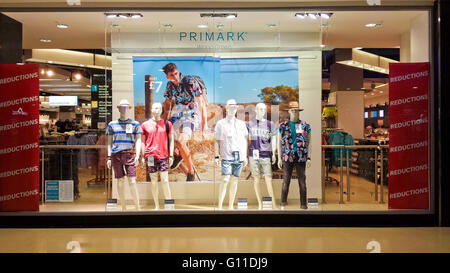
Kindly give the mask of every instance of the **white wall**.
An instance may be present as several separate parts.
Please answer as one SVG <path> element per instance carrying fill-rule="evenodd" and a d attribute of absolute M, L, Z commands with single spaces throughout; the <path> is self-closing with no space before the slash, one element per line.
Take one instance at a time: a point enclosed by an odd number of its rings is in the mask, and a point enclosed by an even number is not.
<path fill-rule="evenodd" d="M 364 91 L 336 91 L 336 97 L 338 110 L 337 125 L 338 128 L 343 128 L 347 132 L 353 136 L 353 138 L 364 138 Z"/>
<path fill-rule="evenodd" d="M 429 62 L 430 44 L 429 21 L 428 13 L 424 13 L 412 20 L 410 32 L 411 40 L 410 46 L 411 50 L 411 55 L 410 62 Z"/>
<path fill-rule="evenodd" d="M 311 151 L 312 165 L 306 172 L 307 182 L 308 198 L 321 198 L 321 101 L 321 74 L 322 64 L 320 46 L 320 33 L 293 33 L 283 34 L 282 41 L 273 41 L 274 37 L 269 36 L 269 45 L 278 45 L 282 44 L 291 48 L 304 48 L 306 51 L 289 51 L 283 52 L 275 50 L 268 52 L 258 52 L 257 45 L 261 48 L 265 45 L 264 36 L 252 36 L 259 38 L 244 45 L 240 45 L 240 49 L 247 47 L 248 52 L 235 52 L 239 49 L 233 48 L 233 52 L 199 53 L 189 53 L 194 45 L 184 44 L 180 45 L 176 39 L 165 39 L 161 46 L 158 42 L 162 39 L 153 39 L 151 34 L 121 34 L 120 38 L 113 34 L 112 43 L 112 79 L 113 105 L 117 105 L 121 99 L 128 99 L 133 105 L 133 67 L 132 56 L 198 56 L 213 55 L 223 57 L 278 57 L 299 56 L 299 70 L 300 104 L 305 109 L 301 114 L 301 119 L 310 123 L 312 130 L 312 147 Z M 175 199 L 194 199 L 199 202 L 212 202 L 216 199 L 218 183 L 216 185 L 197 182 L 177 182 L 170 184 Z M 252 183 L 241 182 L 238 190 L 237 197 L 248 197 L 250 202 L 254 202 L 256 199 Z M 141 199 L 151 199 L 151 192 L 149 183 L 138 183 Z M 288 198 L 299 200 L 298 182 L 292 180 Z M 281 195 L 281 180 L 274 181 L 275 198 L 279 199 Z M 161 53 L 158 47 L 169 47 L 182 46 L 177 52 Z M 113 106 L 113 119 L 118 118 L 119 113 Z M 116 188 L 114 179 L 113 184 L 113 197 L 117 196 Z M 191 189 L 197 189 L 195 196 L 190 196 Z M 266 192 L 264 183 L 260 188 Z M 132 198 L 127 189 L 128 199 Z M 134 113 L 129 114 L 134 118 Z"/>

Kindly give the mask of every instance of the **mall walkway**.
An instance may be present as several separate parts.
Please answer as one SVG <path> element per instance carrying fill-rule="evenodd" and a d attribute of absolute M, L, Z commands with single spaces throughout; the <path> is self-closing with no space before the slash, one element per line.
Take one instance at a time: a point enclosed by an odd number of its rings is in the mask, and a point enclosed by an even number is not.
<path fill-rule="evenodd" d="M 227 253 L 240 252 L 263 253 L 294 253 L 313 252 L 317 253 L 346 252 L 368 253 L 373 251 L 385 253 L 389 252 L 400 253 L 450 253 L 450 228 L 122 228 L 109 228 L 93 229 L 0 229 L 0 253 L 17 252 L 61 253 L 76 252 L 87 253 L 110 252 L 121 253 L 125 252 L 134 253 Z"/>

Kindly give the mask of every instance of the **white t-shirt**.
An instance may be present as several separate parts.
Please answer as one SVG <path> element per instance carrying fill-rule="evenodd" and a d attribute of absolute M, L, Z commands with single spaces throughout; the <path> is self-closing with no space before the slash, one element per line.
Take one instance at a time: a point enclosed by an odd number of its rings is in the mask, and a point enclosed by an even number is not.
<path fill-rule="evenodd" d="M 239 151 L 240 161 L 244 161 L 247 157 L 247 144 L 248 130 L 245 122 L 236 118 L 231 120 L 226 118 L 217 122 L 215 129 L 215 138 L 220 141 L 220 154 L 222 159 L 229 160 L 234 160 L 232 152 Z"/>

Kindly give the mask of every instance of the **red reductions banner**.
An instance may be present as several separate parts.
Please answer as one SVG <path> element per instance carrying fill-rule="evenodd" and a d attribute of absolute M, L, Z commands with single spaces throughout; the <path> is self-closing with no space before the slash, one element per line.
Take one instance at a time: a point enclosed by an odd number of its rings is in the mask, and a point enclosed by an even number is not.
<path fill-rule="evenodd" d="M 0 64 L 0 178 L 0 211 L 39 211 L 39 69 L 38 65 L 30 64 L 26 65 L 4 64 Z"/>
<path fill-rule="evenodd" d="M 389 209 L 429 209 L 429 198 L 430 194 L 429 175 L 429 127 L 430 123 L 429 110 L 429 63 L 391 63 L 389 67 L 389 184 Z"/>

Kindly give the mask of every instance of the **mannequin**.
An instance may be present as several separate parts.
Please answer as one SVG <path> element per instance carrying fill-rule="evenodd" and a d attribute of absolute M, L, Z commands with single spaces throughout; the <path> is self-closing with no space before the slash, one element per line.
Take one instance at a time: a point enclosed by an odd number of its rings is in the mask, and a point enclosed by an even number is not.
<path fill-rule="evenodd" d="M 234 202 L 237 191 L 238 181 L 243 167 L 247 166 L 247 145 L 248 131 L 245 122 L 236 118 L 237 109 L 238 107 L 235 100 L 232 99 L 227 101 L 226 106 L 226 118 L 219 121 L 218 122 L 215 127 L 215 157 L 216 165 L 218 166 L 222 165 L 222 171 L 223 181 L 220 185 L 219 192 L 218 208 L 222 209 L 223 202 L 227 191 L 228 184 L 230 181 L 229 198 L 229 210 L 234 209 Z M 220 157 L 223 159 L 220 161 Z"/>
<path fill-rule="evenodd" d="M 121 100 L 117 107 L 121 116 L 118 120 L 112 121 L 108 124 L 107 132 L 108 138 L 108 155 L 107 166 L 109 169 L 113 167 L 117 184 L 119 198 L 122 206 L 122 210 L 126 210 L 126 203 L 124 182 L 127 181 L 137 210 L 140 210 L 139 197 L 136 184 L 136 167 L 139 160 L 141 149 L 141 139 L 142 129 L 139 122 L 126 118 L 127 114 L 132 108 L 127 100 Z M 123 171 L 125 167 L 126 173 Z"/>
<path fill-rule="evenodd" d="M 281 209 L 284 209 L 287 204 L 287 199 L 292 172 L 294 168 L 296 168 L 298 179 L 300 195 L 301 209 L 307 209 L 307 195 L 306 184 L 305 167 L 308 168 L 311 166 L 311 160 L 309 156 L 309 149 L 311 137 L 311 129 L 309 124 L 300 120 L 300 111 L 304 110 L 298 107 L 298 102 L 294 101 L 289 103 L 288 111 L 291 119 L 280 124 L 280 128 L 277 134 L 278 150 L 278 167 L 284 171 L 283 176 L 283 181 L 281 203 Z M 296 134 L 293 133 L 294 129 Z"/>
<path fill-rule="evenodd" d="M 250 144 L 250 150 L 249 159 L 250 167 L 254 181 L 254 187 L 258 203 L 258 209 L 262 209 L 262 205 L 260 184 L 261 176 L 264 176 L 269 195 L 272 199 L 272 208 L 275 209 L 276 205 L 273 191 L 272 180 L 272 169 L 271 165 L 276 163 L 276 158 L 277 140 L 276 130 L 273 122 L 269 121 L 265 118 L 268 109 L 264 103 L 258 103 L 255 108 L 256 118 L 248 122 L 247 127 L 249 132 Z"/>
<path fill-rule="evenodd" d="M 152 186 L 152 193 L 155 204 L 155 210 L 159 210 L 159 202 L 158 173 L 160 174 L 161 180 L 161 185 L 164 193 L 165 199 L 171 199 L 171 191 L 169 185 L 169 177 L 168 172 L 169 166 L 171 166 L 173 162 L 174 140 L 174 134 L 172 124 L 167 120 L 167 124 L 169 131 L 167 136 L 166 121 L 161 119 L 162 109 L 162 103 L 154 103 L 152 106 L 152 118 L 142 124 L 144 139 L 144 157 L 142 160 L 143 167 L 147 166 L 147 171 L 150 174 Z"/>

